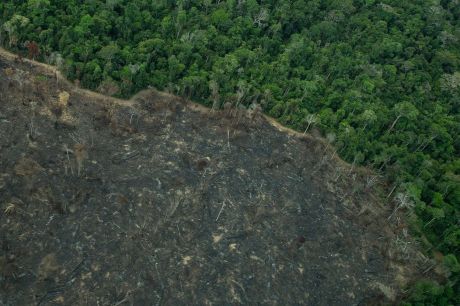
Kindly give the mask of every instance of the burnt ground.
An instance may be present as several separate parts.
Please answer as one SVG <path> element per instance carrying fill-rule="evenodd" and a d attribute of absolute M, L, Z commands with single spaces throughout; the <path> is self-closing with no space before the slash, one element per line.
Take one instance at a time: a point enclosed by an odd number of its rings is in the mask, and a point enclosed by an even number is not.
<path fill-rule="evenodd" d="M 53 72 L 29 62 L 15 63 L 0 56 L 0 305 L 252 305 L 371 305 L 394 302 L 401 290 L 411 279 L 415 266 L 409 238 L 387 220 L 391 210 L 385 209 L 380 195 L 381 187 L 372 172 L 347 165 L 338 159 L 330 146 L 323 140 L 281 131 L 260 114 L 233 110 L 213 112 L 175 97 L 153 91 L 140 93 L 130 101 L 123 101 L 88 93 L 55 76 Z"/>

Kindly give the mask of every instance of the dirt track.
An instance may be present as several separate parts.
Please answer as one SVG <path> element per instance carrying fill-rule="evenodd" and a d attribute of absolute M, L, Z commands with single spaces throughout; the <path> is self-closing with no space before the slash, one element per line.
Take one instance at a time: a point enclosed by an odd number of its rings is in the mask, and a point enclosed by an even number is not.
<path fill-rule="evenodd" d="M 43 74 L 48 76 L 57 78 L 62 83 L 66 84 L 66 87 L 71 88 L 71 92 L 83 95 L 96 101 L 103 101 L 117 104 L 125 106 L 132 106 L 137 99 L 143 96 L 156 95 L 161 95 L 163 99 L 173 99 L 175 96 L 163 92 L 159 92 L 155 90 L 149 89 L 144 90 L 134 95 L 131 99 L 127 100 L 120 99 L 103 95 L 99 93 L 77 87 L 69 82 L 55 66 L 50 65 L 25 58 L 22 58 L 22 61 L 33 66 L 35 70 L 39 70 Z M 282 125 L 274 119 L 268 116 L 263 115 L 267 121 L 279 130 L 295 137 L 304 138 L 311 138 L 309 134 L 304 134 L 286 127 Z M 208 114 L 211 110 L 200 104 L 188 100 L 186 106 L 194 110 L 202 112 L 204 114 Z M 0 56 L 9 62 L 13 62 L 17 59 L 16 55 L 0 47 Z M 318 139 L 316 140 L 325 143 L 325 140 Z M 335 160 L 340 160 L 336 155 Z"/>

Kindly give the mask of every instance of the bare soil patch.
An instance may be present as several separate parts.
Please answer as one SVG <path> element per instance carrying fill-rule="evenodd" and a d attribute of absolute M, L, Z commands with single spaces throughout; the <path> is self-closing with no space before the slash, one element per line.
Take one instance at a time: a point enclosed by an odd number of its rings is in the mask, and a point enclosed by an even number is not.
<path fill-rule="evenodd" d="M 391 212 L 382 205 L 379 182 L 371 172 L 348 165 L 338 159 L 331 146 L 319 139 L 280 130 L 261 115 L 232 110 L 212 112 L 178 98 L 151 90 L 140 93 L 129 101 L 113 99 L 76 88 L 47 67 L 29 62 L 17 63 L 3 54 L 0 58 L 0 305 L 196 305 L 258 304 L 279 305 L 373 305 L 396 300 L 401 288 L 411 280 L 417 253 L 412 250 L 410 238 L 402 234 L 403 226 L 388 225 L 387 217 Z"/>

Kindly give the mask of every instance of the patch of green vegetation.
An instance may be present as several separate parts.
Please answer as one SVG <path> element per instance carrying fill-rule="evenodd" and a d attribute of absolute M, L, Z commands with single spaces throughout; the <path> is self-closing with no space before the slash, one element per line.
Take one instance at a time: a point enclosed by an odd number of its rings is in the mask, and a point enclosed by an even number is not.
<path fill-rule="evenodd" d="M 126 97 L 148 86 L 152 86 L 194 99 L 208 105 L 220 106 L 227 102 L 240 105 L 261 104 L 264 111 L 288 126 L 303 131 L 315 126 L 333 137 L 338 153 L 349 162 L 370 166 L 385 173 L 395 188 L 395 194 L 403 194 L 417 216 L 412 228 L 423 236 L 428 246 L 458 261 L 460 242 L 460 115 L 460 6 L 456 0 L 418 1 L 373 0 L 219 1 L 198 0 L 182 1 L 110 0 L 104 1 L 48 0 L 6 1 L 0 3 L 1 43 L 17 51 L 24 50 L 26 41 L 37 41 L 41 50 L 41 58 L 55 64 L 72 80 L 78 79 L 84 87 L 95 89 Z M 453 269 L 447 287 L 433 286 L 426 290 L 427 302 L 439 305 L 441 297 L 452 304 L 460 304 L 459 272 Z"/>
<path fill-rule="evenodd" d="M 424 281 L 416 284 L 412 289 L 409 297 L 406 302 L 402 303 L 403 306 L 454 306 L 453 301 L 459 298 L 457 297 L 452 286 L 441 286 L 434 282 Z"/>
<path fill-rule="evenodd" d="M 48 77 L 44 75 L 36 75 L 35 78 L 37 81 L 47 81 L 48 79 Z"/>

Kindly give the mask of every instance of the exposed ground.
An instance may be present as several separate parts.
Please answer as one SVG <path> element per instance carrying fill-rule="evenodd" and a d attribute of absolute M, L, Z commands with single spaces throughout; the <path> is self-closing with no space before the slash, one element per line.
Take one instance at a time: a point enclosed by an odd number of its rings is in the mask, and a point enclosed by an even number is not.
<path fill-rule="evenodd" d="M 378 179 L 371 172 L 348 165 L 338 159 L 331 145 L 320 139 L 283 130 L 258 113 L 232 110 L 215 112 L 166 94 L 150 91 L 142 92 L 129 101 L 117 100 L 79 89 L 64 80 L 49 67 L 29 62 L 14 62 L 12 56 L 4 51 L 0 53 L 0 305 L 228 305 L 232 304 L 297 305 L 371 305 L 394 302 L 401 290 L 412 278 L 418 253 L 413 250 L 403 224 L 387 221 L 392 209 L 384 208 Z"/>

